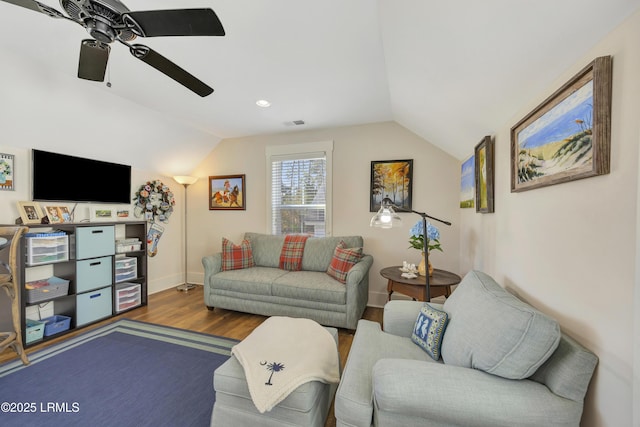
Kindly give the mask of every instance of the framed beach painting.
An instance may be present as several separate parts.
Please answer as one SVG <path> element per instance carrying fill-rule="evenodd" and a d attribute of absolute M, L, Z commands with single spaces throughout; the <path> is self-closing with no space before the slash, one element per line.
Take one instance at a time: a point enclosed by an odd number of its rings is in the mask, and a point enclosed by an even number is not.
<path fill-rule="evenodd" d="M 371 161 L 370 207 L 370 212 L 376 212 L 380 209 L 382 199 L 388 197 L 397 206 L 405 210 L 412 210 L 413 162 L 412 158 L 407 160 L 393 160 Z"/>
<path fill-rule="evenodd" d="M 606 56 L 597 58 L 572 78 L 511 129 L 511 192 L 518 192 L 608 173 L 610 169 L 610 148 L 612 69 L 612 57 Z"/>
<path fill-rule="evenodd" d="M 245 174 L 232 175 L 209 176 L 209 210 L 246 210 L 246 195 Z"/>
<path fill-rule="evenodd" d="M 483 213 L 494 213 L 494 140 L 489 136 L 485 136 L 482 141 L 475 146 L 474 156 L 475 194 L 475 204 L 476 212 Z"/>
<path fill-rule="evenodd" d="M 461 164 L 461 176 L 460 199 L 460 208 L 473 208 L 475 205 L 475 157 L 472 155 Z"/>

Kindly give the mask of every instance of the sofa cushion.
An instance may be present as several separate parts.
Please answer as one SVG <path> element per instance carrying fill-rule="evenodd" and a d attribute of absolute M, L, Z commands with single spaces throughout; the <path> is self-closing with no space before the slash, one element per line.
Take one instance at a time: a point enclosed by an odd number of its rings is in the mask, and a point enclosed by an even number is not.
<path fill-rule="evenodd" d="M 244 239 L 240 245 L 236 245 L 226 238 L 222 238 L 222 263 L 221 267 L 222 271 L 248 268 L 254 266 L 251 244 L 248 240 Z"/>
<path fill-rule="evenodd" d="M 451 317 L 443 340 L 441 353 L 445 364 L 474 368 L 509 379 L 524 379 L 532 375 L 553 353 L 557 348 L 561 335 L 557 322 L 509 293 L 489 276 L 479 271 L 470 271 L 442 307 Z"/>
<path fill-rule="evenodd" d="M 345 242 L 341 241 L 335 248 L 333 257 L 327 270 L 328 275 L 342 283 L 346 283 L 346 276 L 350 269 L 359 261 L 362 256 L 362 248 L 347 248 Z"/>
<path fill-rule="evenodd" d="M 448 316 L 446 312 L 437 309 L 426 303 L 421 309 L 416 320 L 411 337 L 411 340 L 424 350 L 435 360 L 439 360 L 442 340 L 448 321 Z"/>
<path fill-rule="evenodd" d="M 271 286 L 271 291 L 273 296 L 334 304 L 338 304 L 342 305 L 346 304 L 346 290 L 345 286 L 333 279 L 323 272 L 303 272 L 288 272 L 274 280 Z"/>

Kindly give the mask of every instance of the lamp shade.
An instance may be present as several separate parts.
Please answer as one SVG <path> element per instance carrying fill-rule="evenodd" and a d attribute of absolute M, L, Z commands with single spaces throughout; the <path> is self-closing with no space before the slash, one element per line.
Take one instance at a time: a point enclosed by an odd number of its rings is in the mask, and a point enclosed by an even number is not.
<path fill-rule="evenodd" d="M 196 182 L 198 179 L 197 177 L 187 176 L 174 176 L 173 179 L 180 184 L 185 185 L 190 185 Z"/>
<path fill-rule="evenodd" d="M 402 220 L 399 215 L 396 214 L 391 204 L 385 203 L 383 199 L 383 202 L 378 212 L 371 218 L 370 225 L 371 227 L 384 228 L 391 228 L 399 226 L 402 224 Z"/>

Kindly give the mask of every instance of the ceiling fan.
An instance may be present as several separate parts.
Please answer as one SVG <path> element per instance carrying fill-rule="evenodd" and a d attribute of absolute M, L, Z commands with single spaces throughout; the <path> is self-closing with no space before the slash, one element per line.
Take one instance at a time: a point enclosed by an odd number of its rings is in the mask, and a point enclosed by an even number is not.
<path fill-rule="evenodd" d="M 184 86 L 202 97 L 212 94 L 213 89 L 194 76 L 152 49 L 142 44 L 129 44 L 137 37 L 180 36 L 225 36 L 225 30 L 214 11 L 208 8 L 194 9 L 131 11 L 118 0 L 59 0 L 61 7 L 66 11 L 66 15 L 51 7 L 34 0 L 0 0 L 57 18 L 72 21 L 86 28 L 92 39 L 82 39 L 79 58 L 78 77 L 84 79 L 95 81 L 104 81 L 111 43 L 117 41 L 128 47 L 131 54 Z"/>

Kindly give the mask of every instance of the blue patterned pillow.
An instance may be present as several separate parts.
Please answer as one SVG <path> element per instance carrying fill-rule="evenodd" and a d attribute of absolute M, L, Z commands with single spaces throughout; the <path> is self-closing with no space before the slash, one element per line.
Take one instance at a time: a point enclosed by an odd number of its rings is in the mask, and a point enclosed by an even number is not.
<path fill-rule="evenodd" d="M 410 339 L 428 353 L 434 360 L 440 359 L 440 351 L 442 340 L 449 318 L 446 312 L 436 309 L 425 302 L 418 316 Z"/>

